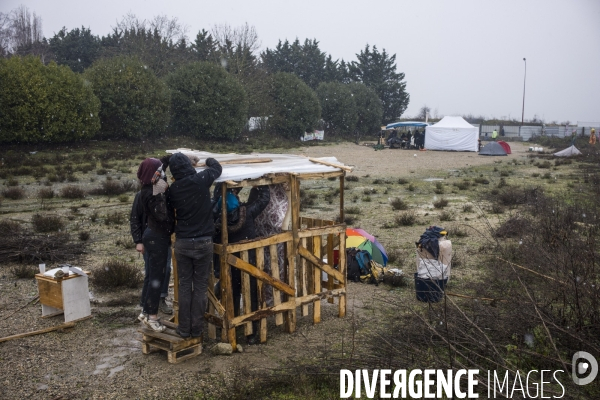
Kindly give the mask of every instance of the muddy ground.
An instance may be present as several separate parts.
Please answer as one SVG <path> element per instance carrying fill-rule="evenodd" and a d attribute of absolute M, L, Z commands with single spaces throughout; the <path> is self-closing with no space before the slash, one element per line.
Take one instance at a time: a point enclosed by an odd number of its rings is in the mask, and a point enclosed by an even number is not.
<path fill-rule="evenodd" d="M 317 357 L 323 350 L 346 353 L 354 335 L 363 330 L 377 330 L 391 310 L 385 310 L 385 299 L 418 304 L 414 298 L 414 289 L 409 279 L 409 286 L 400 288 L 350 283 L 348 289 L 348 309 L 346 318 L 337 318 L 337 306 L 322 302 L 322 323 L 313 326 L 311 314 L 298 317 L 297 332 L 288 335 L 269 318 L 267 344 L 243 348 L 244 352 L 226 356 L 215 356 L 210 351 L 215 342 L 206 340 L 202 355 L 176 365 L 168 364 L 165 352 L 143 355 L 136 320 L 139 289 L 120 289 L 107 292 L 91 286 L 92 318 L 77 323 L 73 329 L 8 341 L 0 344 L 0 399 L 36 398 L 41 399 L 185 398 L 227 398 L 238 389 L 240 374 L 252 374 L 254 370 L 266 371 Z M 462 258 L 462 268 L 454 271 L 452 284 L 459 289 L 461 280 L 477 277 L 476 254 L 483 241 L 476 232 L 485 229 L 485 190 L 503 179 L 536 182 L 542 179 L 527 159 L 529 143 L 512 143 L 513 154 L 507 157 L 485 157 L 472 153 L 390 150 L 375 151 L 365 146 L 346 143 L 335 145 L 310 146 L 288 152 L 313 156 L 335 156 L 343 163 L 354 166 L 358 181 L 347 182 L 345 193 L 346 207 L 355 207 L 352 224 L 375 234 L 388 251 L 397 253 L 393 265 L 404 269 L 409 276 L 414 272 L 414 243 L 427 226 L 447 224 L 473 229 L 467 237 L 456 239 L 455 246 Z M 44 206 L 35 195 L 43 180 L 19 176 L 19 184 L 29 196 L 22 200 L 3 199 L 0 218 L 16 221 L 27 227 L 33 213 L 41 211 L 56 213 L 67 220 L 69 229 L 74 232 L 85 230 L 91 233 L 91 238 L 85 245 L 86 253 L 75 263 L 94 272 L 107 258 L 116 257 L 135 263 L 140 269 L 144 266 L 133 248 L 117 244 L 118 238 L 127 238 L 130 233 L 126 218 L 122 224 L 108 225 L 101 222 L 110 211 L 128 215 L 133 195 L 129 194 L 126 200 L 102 196 L 90 196 L 80 200 L 51 199 Z M 60 324 L 62 316 L 41 319 L 41 305 L 30 302 L 38 293 L 33 279 L 17 279 L 11 271 L 16 264 L 0 266 L 0 338 Z M 339 184 L 329 181 L 305 182 L 304 189 L 312 193 L 317 201 L 303 209 L 302 215 L 334 218 L 339 208 L 337 200 L 327 196 Z M 403 198 L 418 216 L 414 226 L 394 226 L 391 222 L 400 213 L 391 207 L 390 201 L 398 197 Z M 142 155 L 109 165 L 107 175 L 119 179 L 133 179 Z M 96 186 L 105 177 L 92 171 L 80 174 L 74 184 L 87 188 Z M 452 185 L 476 177 L 485 177 L 490 183 L 462 189 Z M 437 209 L 432 204 L 441 198 L 446 198 L 450 204 L 443 210 Z M 52 187 L 57 190 L 70 183 L 55 183 Z M 502 216 L 487 215 L 492 223 Z M 89 218 L 95 211 L 99 217 L 95 222 Z M 439 221 L 444 210 L 447 221 Z M 552 173 L 560 178 L 562 171 Z"/>

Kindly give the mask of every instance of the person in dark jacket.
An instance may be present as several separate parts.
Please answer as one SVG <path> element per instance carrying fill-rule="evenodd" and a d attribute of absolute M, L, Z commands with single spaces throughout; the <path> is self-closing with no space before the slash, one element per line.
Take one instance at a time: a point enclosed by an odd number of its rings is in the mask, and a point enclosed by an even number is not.
<path fill-rule="evenodd" d="M 142 241 L 143 234 L 147 226 L 147 219 L 142 205 L 140 199 L 140 191 L 135 196 L 130 215 L 130 229 L 132 238 L 136 246 L 136 251 L 142 254 L 144 261 L 144 267 L 145 275 L 142 292 L 140 300 L 140 305 L 143 315 L 144 300 L 146 296 L 149 283 L 148 254 L 145 250 Z M 168 290 L 171 272 L 171 251 L 169 247 L 167 254 L 167 264 L 165 272 L 165 277 L 161 286 L 161 296 L 159 306 L 159 310 L 164 313 L 169 315 L 173 313 L 173 309 L 165 302 L 168 295 Z"/>
<path fill-rule="evenodd" d="M 176 241 L 174 246 L 177 263 L 179 283 L 179 325 L 177 332 L 182 338 L 202 336 L 204 314 L 207 308 L 207 289 L 213 250 L 212 238 L 214 234 L 214 224 L 212 214 L 210 188 L 212 184 L 221 174 L 222 168 L 218 161 L 213 158 L 206 159 L 205 163 L 207 168 L 199 172 L 195 170 L 189 158 L 181 153 L 175 153 L 168 161 L 168 165 L 175 180 L 172 184 L 167 195 L 169 206 L 175 210 L 176 217 Z"/>
<path fill-rule="evenodd" d="M 229 189 L 226 197 L 227 211 L 228 242 L 233 243 L 258 238 L 255 219 L 268 206 L 270 199 L 270 190 L 268 186 L 258 186 L 252 188 L 246 203 L 241 203 L 238 197 L 240 189 Z M 235 315 L 239 315 L 239 308 L 241 297 L 241 271 L 237 268 L 231 267 L 231 274 L 232 290 Z M 216 234 L 214 241 L 220 243 L 221 215 L 221 188 L 219 183 L 215 188 L 213 198 Z M 251 311 L 258 311 L 257 279 L 250 275 L 250 287 Z M 259 337 L 258 333 L 259 321 L 253 321 L 253 334 L 247 337 L 247 343 L 251 345 L 258 343 Z M 256 250 L 249 250 L 248 255 L 250 264 L 256 265 Z"/>
<path fill-rule="evenodd" d="M 139 199 L 142 205 L 143 211 L 147 218 L 147 227 L 142 234 L 142 243 L 148 258 L 148 277 L 149 283 L 143 303 L 143 312 L 140 319 L 147 327 L 157 332 L 162 332 L 166 328 L 159 322 L 158 313 L 161 291 L 161 285 L 164 280 L 166 271 L 168 252 L 171 241 L 171 235 L 173 231 L 174 218 L 172 210 L 168 209 L 165 191 L 168 191 L 168 186 L 164 177 L 162 161 L 154 158 L 148 158 L 140 164 L 137 175 L 142 185 Z"/>

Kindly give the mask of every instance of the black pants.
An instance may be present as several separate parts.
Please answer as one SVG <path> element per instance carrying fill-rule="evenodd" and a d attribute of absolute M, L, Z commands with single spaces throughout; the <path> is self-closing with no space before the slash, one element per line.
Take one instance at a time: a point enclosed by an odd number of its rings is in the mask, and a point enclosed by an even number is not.
<path fill-rule="evenodd" d="M 201 335 L 203 330 L 204 313 L 207 311 L 207 290 L 211 264 L 213 253 L 213 248 L 212 237 L 205 238 L 177 239 L 174 245 L 179 283 L 179 312 L 178 316 L 180 333 L 185 334 L 190 334 L 196 337 Z"/>
<path fill-rule="evenodd" d="M 161 295 L 161 288 L 165 277 L 167 264 L 168 254 L 170 247 L 170 235 L 166 235 L 153 231 L 148 228 L 144 231 L 142 239 L 145 251 L 147 254 L 148 264 L 147 268 L 148 284 L 143 301 L 143 312 L 152 315 L 157 314 Z"/>

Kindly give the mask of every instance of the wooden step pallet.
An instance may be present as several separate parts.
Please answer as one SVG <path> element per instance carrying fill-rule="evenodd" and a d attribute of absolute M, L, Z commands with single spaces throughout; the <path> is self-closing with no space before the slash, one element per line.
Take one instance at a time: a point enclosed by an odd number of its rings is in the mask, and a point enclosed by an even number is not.
<path fill-rule="evenodd" d="M 178 363 L 201 354 L 202 348 L 202 338 L 193 338 L 185 339 L 179 336 L 176 332 L 177 325 L 163 319 L 161 322 L 168 328 L 164 331 L 159 333 L 147 328 L 142 328 L 137 331 L 142 332 L 142 354 L 149 354 L 154 351 L 163 350 L 167 352 L 168 362 L 173 364 Z M 189 353 L 179 356 L 178 353 L 188 351 Z"/>

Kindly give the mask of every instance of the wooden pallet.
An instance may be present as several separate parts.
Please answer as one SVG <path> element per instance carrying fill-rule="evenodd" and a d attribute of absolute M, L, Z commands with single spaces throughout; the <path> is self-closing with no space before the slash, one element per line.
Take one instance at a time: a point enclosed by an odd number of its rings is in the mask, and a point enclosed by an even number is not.
<path fill-rule="evenodd" d="M 176 332 L 177 325 L 168 321 L 162 320 L 162 324 L 168 328 L 164 331 L 159 333 L 147 328 L 142 328 L 137 331 L 142 332 L 142 354 L 149 354 L 154 351 L 163 350 L 167 352 L 168 362 L 173 364 L 178 363 L 201 354 L 202 348 L 202 338 L 193 338 L 185 339 L 179 336 Z M 183 352 L 187 353 L 180 355 L 178 354 Z"/>

